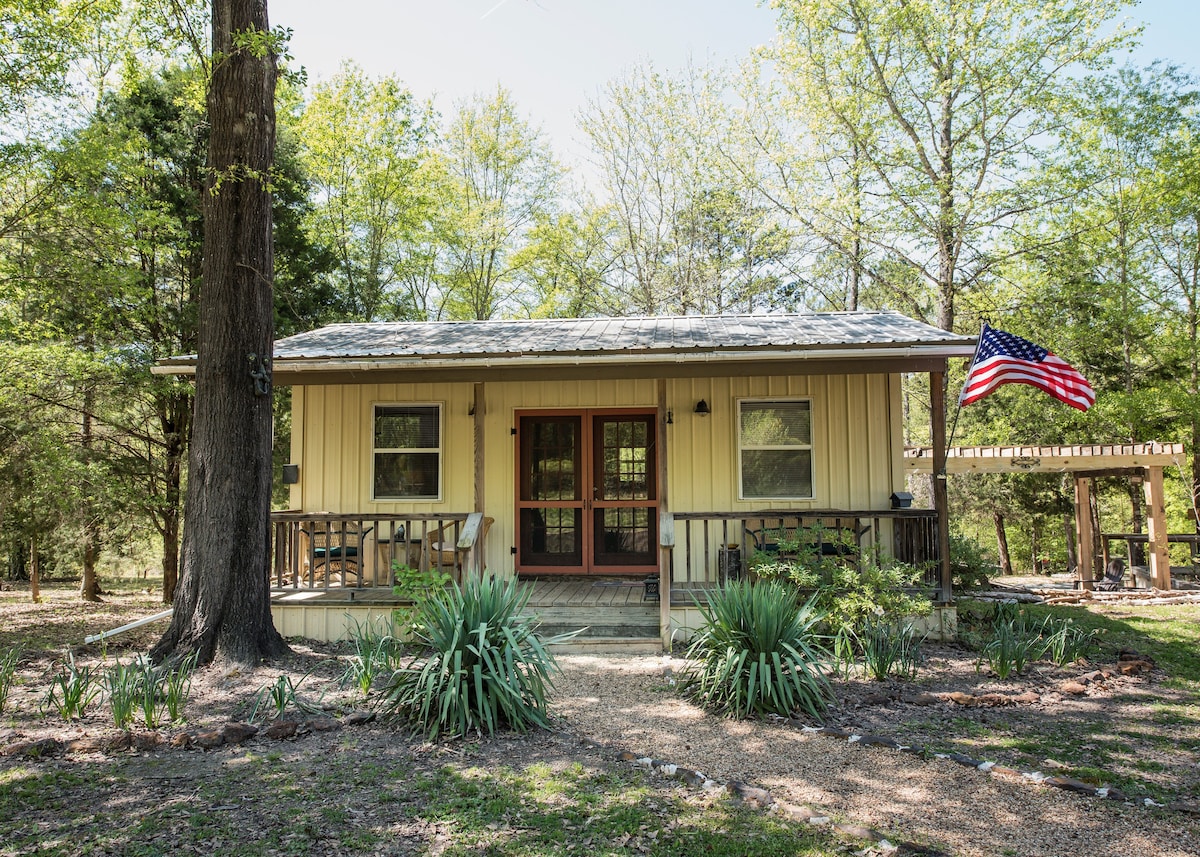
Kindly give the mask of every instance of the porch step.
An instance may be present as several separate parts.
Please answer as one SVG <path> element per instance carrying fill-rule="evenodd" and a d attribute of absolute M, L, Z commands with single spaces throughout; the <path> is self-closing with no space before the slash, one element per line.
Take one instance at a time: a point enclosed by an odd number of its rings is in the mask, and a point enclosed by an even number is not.
<path fill-rule="evenodd" d="M 551 645 L 548 649 L 556 655 L 595 654 L 653 654 L 662 652 L 662 642 L 658 636 L 630 637 L 587 637 L 581 636 L 567 642 Z"/>
<path fill-rule="evenodd" d="M 539 623 L 539 635 L 544 637 L 574 632 L 583 629 L 578 638 L 594 639 L 659 638 L 659 620 L 657 604 L 649 603 L 617 606 L 585 605 L 564 605 L 532 606 L 526 607 L 525 614 L 536 618 Z"/>

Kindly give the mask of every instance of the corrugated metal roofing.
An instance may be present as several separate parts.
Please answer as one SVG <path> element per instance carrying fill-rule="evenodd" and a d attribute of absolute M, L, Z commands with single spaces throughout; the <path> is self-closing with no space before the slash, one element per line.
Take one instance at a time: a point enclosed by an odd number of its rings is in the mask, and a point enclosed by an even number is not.
<path fill-rule="evenodd" d="M 544 354 L 594 354 L 757 350 L 887 346 L 966 345 L 974 341 L 889 311 L 761 315 L 660 317 L 336 324 L 276 341 L 275 360 L 346 360 L 396 357 L 509 356 Z"/>

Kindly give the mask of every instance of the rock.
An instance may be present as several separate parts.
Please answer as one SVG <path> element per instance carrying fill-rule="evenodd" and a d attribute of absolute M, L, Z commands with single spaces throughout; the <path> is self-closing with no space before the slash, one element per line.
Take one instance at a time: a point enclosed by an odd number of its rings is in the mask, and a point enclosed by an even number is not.
<path fill-rule="evenodd" d="M 1136 675 L 1150 671 L 1154 668 L 1154 664 L 1150 661 L 1146 660 L 1123 660 L 1118 665 L 1122 675 Z"/>
<path fill-rule="evenodd" d="M 941 701 L 938 695 L 927 692 L 921 692 L 908 696 L 902 697 L 901 701 L 914 705 L 932 705 Z"/>
<path fill-rule="evenodd" d="M 989 772 L 993 775 L 1016 779 L 1020 779 L 1022 775 L 1021 772 L 1010 767 L 999 765 L 995 765 L 991 767 Z"/>
<path fill-rule="evenodd" d="M 225 743 L 223 734 L 221 730 L 206 730 L 195 733 L 193 737 L 193 742 L 201 748 L 207 750 L 214 749 L 221 746 Z"/>
<path fill-rule="evenodd" d="M 975 699 L 972 695 L 959 691 L 940 694 L 943 699 L 954 702 L 961 705 L 973 705 Z"/>
<path fill-rule="evenodd" d="M 1042 782 L 1047 785 L 1066 790 L 1082 794 L 1091 795 L 1096 795 L 1097 789 L 1095 786 L 1067 777 L 1054 776 L 1045 778 Z"/>
<path fill-rule="evenodd" d="M 618 756 L 618 760 L 622 761 L 631 762 L 636 762 L 638 757 L 633 753 L 628 751 L 622 751 Z"/>
<path fill-rule="evenodd" d="M 1078 681 L 1072 680 L 1062 682 L 1059 686 L 1060 693 L 1074 695 L 1083 695 L 1087 693 L 1087 687 Z"/>
<path fill-rule="evenodd" d="M 187 732 L 181 732 L 172 737 L 170 742 L 170 746 L 177 749 L 185 749 L 191 746 L 194 741 L 193 735 Z"/>
<path fill-rule="evenodd" d="M 259 732 L 258 727 L 251 724 L 238 722 L 229 722 L 220 731 L 221 736 L 224 743 L 233 744 L 240 744 L 253 737 Z"/>
<path fill-rule="evenodd" d="M 1023 693 L 1016 695 L 1010 697 L 1010 701 L 1014 704 L 1035 704 L 1040 701 L 1040 697 L 1035 691 L 1027 691 Z"/>
<path fill-rule="evenodd" d="M 761 809 L 765 809 L 773 804 L 774 800 L 767 790 L 731 780 L 726 786 L 728 793 L 736 799 L 749 806 Z"/>
<path fill-rule="evenodd" d="M 87 737 L 77 738 L 67 742 L 65 749 L 69 753 L 79 753 L 98 752 L 102 750 L 103 746 L 100 739 L 88 736 Z"/>
<path fill-rule="evenodd" d="M 880 841 L 884 838 L 881 834 L 874 830 L 861 825 L 839 823 L 832 826 L 833 830 L 838 834 L 846 838 L 876 842 Z"/>
<path fill-rule="evenodd" d="M 959 764 L 967 767 L 978 768 L 983 762 L 959 753 L 946 754 L 946 758 Z"/>
<path fill-rule="evenodd" d="M 24 756 L 36 758 L 62 753 L 63 746 L 53 738 L 46 738 L 37 740 L 18 742 L 7 745 L 0 750 L 0 755 L 7 756 Z"/>
<path fill-rule="evenodd" d="M 265 737 L 275 740 L 281 740 L 294 737 L 298 729 L 299 725 L 296 721 L 275 720 L 264 732 Z"/>
<path fill-rule="evenodd" d="M 131 735 L 131 748 L 141 751 L 151 750 L 162 746 L 165 740 L 163 736 L 157 732 L 142 732 Z"/>
<path fill-rule="evenodd" d="M 822 734 L 831 737 L 843 739 L 848 739 L 852 733 L 846 731 L 830 727 L 824 727 L 819 730 L 819 734 Z"/>
<path fill-rule="evenodd" d="M 861 737 L 857 743 L 866 746 L 879 746 L 891 749 L 899 749 L 899 744 L 891 739 L 878 736 L 866 735 Z"/>
<path fill-rule="evenodd" d="M 338 720 L 328 717 L 316 717 L 305 721 L 306 731 L 321 732 L 329 732 L 336 731 L 342 728 L 342 724 Z"/>
<path fill-rule="evenodd" d="M 103 749 L 108 752 L 121 752 L 129 750 L 132 745 L 132 735 L 128 732 L 123 732 L 104 741 Z"/>
<path fill-rule="evenodd" d="M 341 721 L 343 725 L 348 726 L 362 725 L 374 721 L 376 717 L 376 711 L 356 710 L 345 716 Z"/>
<path fill-rule="evenodd" d="M 1077 681 L 1084 683 L 1093 683 L 1102 681 L 1104 677 L 1103 671 L 1096 670 L 1091 672 L 1083 674 L 1078 677 Z"/>
<path fill-rule="evenodd" d="M 821 813 L 806 805 L 796 805 L 784 803 L 776 804 L 776 808 L 779 813 L 793 820 L 806 822 L 812 819 L 826 817 Z"/>

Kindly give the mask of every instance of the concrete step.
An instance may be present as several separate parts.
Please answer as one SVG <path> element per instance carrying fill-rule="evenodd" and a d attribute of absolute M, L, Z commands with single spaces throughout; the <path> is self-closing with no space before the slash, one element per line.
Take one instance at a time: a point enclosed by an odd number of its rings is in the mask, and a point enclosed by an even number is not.
<path fill-rule="evenodd" d="M 648 654 L 663 653 L 662 642 L 657 636 L 647 637 L 581 637 L 566 642 L 549 646 L 549 650 L 556 655 L 593 654 Z"/>

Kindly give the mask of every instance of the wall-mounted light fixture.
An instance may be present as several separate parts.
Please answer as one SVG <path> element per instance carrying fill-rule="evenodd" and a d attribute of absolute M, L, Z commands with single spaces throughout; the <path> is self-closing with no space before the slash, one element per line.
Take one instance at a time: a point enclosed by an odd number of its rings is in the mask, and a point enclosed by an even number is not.
<path fill-rule="evenodd" d="M 671 425 L 673 424 L 673 411 L 668 409 L 666 420 L 666 424 Z"/>
<path fill-rule="evenodd" d="M 711 409 L 705 400 L 701 399 L 696 405 L 694 409 L 694 413 L 701 416 L 706 416 L 711 413 Z"/>
<path fill-rule="evenodd" d="M 297 484 L 299 481 L 299 464 L 284 464 L 282 467 L 282 480 L 283 484 Z"/>

